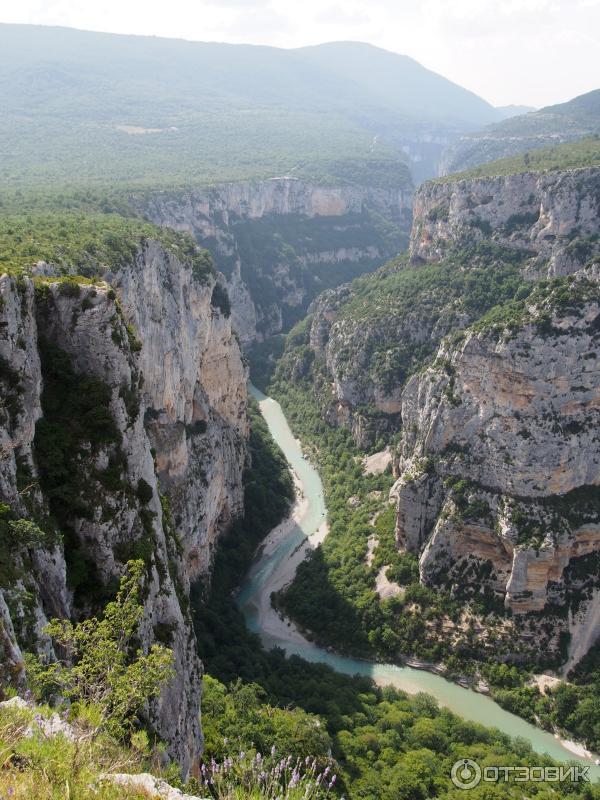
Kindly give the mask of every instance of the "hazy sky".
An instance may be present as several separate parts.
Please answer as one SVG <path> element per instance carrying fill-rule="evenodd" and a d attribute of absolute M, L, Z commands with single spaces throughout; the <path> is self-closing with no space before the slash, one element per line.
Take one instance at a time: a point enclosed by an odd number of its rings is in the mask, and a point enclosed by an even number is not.
<path fill-rule="evenodd" d="M 59 25 L 112 32 L 146 34 L 209 41 L 243 42 L 291 47 L 337 40 L 360 40 L 411 56 L 426 66 L 474 91 L 496 105 L 514 103 L 540 106 L 562 101 L 600 86 L 600 0 L 168 0 L 0 0 L 0 21 Z"/>

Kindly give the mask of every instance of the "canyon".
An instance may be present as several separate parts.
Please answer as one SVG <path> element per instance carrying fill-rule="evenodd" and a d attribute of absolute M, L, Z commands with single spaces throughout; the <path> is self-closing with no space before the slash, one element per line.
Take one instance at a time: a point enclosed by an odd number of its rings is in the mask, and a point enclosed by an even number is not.
<path fill-rule="evenodd" d="M 190 594 L 199 580 L 208 586 L 219 539 L 244 512 L 243 471 L 248 465 L 247 369 L 241 350 L 292 326 L 282 364 L 294 380 L 309 381 L 326 423 L 349 428 L 360 451 L 372 451 L 391 442 L 396 547 L 418 557 L 420 582 L 465 603 L 481 596 L 512 623 L 511 661 L 540 660 L 573 669 L 598 636 L 598 523 L 597 358 L 599 169 L 591 168 L 426 183 L 416 191 L 410 243 L 408 237 L 412 188 L 316 184 L 294 177 L 193 189 L 129 194 L 129 207 L 160 227 L 183 232 L 214 252 L 220 272 L 207 267 L 207 255 L 144 235 L 135 250 L 88 279 L 40 261 L 25 274 L 1 277 L 0 379 L 3 383 L 0 478 L 2 524 L 8 532 L 27 531 L 29 536 L 3 557 L 10 574 L 0 592 L 2 678 L 20 682 L 24 649 L 52 659 L 56 655 L 43 627 L 51 617 L 83 618 L 99 611 L 130 558 L 142 557 L 146 566 L 141 647 L 164 642 L 175 652 L 176 677 L 158 700 L 149 702 L 146 718 L 186 774 L 193 770 L 202 747 L 200 703 L 202 669 L 190 611 Z M 375 270 L 404 244 L 409 252 Z"/>
<path fill-rule="evenodd" d="M 226 13 L 262 44 L 193 41 L 193 19 L 181 39 L 76 30 L 59 26 L 0 24 L 0 154 L 0 628 L 0 797 L 154 798 L 455 798 L 468 764 L 563 764 L 573 756 L 593 782 L 600 775 L 600 89 L 543 109 L 494 105 L 404 54 L 354 40 L 297 47 L 278 22 L 259 33 L 265 15 L 235 8 Z M 513 798 L 562 794 L 545 773 L 543 781 L 508 781 L 496 790 Z M 482 20 L 448 20 L 442 26 L 455 52 Z M 361 16 L 325 9 L 313 22 L 350 30 Z M 567 787 L 574 800 L 600 796 L 600 784 Z M 542 92 L 560 94 L 569 83 L 548 81 Z M 530 12 L 523 25 L 551 30 Z M 485 87 L 485 70 L 468 83 Z"/>
<path fill-rule="evenodd" d="M 291 380 L 306 381 L 325 421 L 349 429 L 358 447 L 371 452 L 392 440 L 399 441 L 393 461 L 397 548 L 418 556 L 421 582 L 465 602 L 479 598 L 513 619 L 516 632 L 509 660 L 541 659 L 572 668 L 599 634 L 597 562 L 600 542 L 597 521 L 600 452 L 594 422 L 598 401 L 596 324 L 598 319 L 600 171 L 594 167 L 426 182 L 416 192 L 409 253 L 370 276 L 323 293 L 311 306 L 306 322 L 292 331 L 282 364 Z"/>
<path fill-rule="evenodd" d="M 413 190 L 408 172 L 404 170 L 387 185 L 369 185 L 367 173 L 363 184 L 348 181 L 324 185 L 293 176 L 219 185 L 187 191 L 164 191 L 131 196 L 130 201 L 136 210 L 154 223 L 190 233 L 200 245 L 210 250 L 220 271 L 226 276 L 232 311 L 232 323 L 244 347 L 287 329 L 303 316 L 310 301 L 324 288 L 341 283 L 379 266 L 407 246 L 410 228 Z"/>
<path fill-rule="evenodd" d="M 139 636 L 143 651 L 156 641 L 169 645 L 175 656 L 175 678 L 148 710 L 148 721 L 187 774 L 203 747 L 199 715 L 202 672 L 189 607 L 190 584 L 209 573 L 217 537 L 243 509 L 242 475 L 246 448 L 246 372 L 229 318 L 211 300 L 220 279 L 211 273 L 196 277 L 192 266 L 164 248 L 160 242 L 149 240 L 107 281 L 53 280 L 45 263 L 33 269 L 46 277 L 0 277 L 0 359 L 3 387 L 0 472 L 3 522 L 9 526 L 28 520 L 46 532 L 44 542 L 15 543 L 13 552 L 3 555 L 5 574 L 1 591 L 3 666 L 18 683 L 23 667 L 21 647 L 53 658 L 52 644 L 43 630 L 49 617 L 81 618 L 96 612 L 131 557 L 145 560 L 144 613 Z"/>

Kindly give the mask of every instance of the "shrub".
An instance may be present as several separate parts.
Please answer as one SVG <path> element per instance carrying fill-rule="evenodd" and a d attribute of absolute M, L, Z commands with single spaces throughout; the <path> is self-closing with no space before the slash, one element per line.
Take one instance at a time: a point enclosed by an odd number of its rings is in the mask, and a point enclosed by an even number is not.
<path fill-rule="evenodd" d="M 153 490 L 151 486 L 141 477 L 139 481 L 137 487 L 136 494 L 141 503 L 145 505 L 150 502 L 153 496 Z"/>
<path fill-rule="evenodd" d="M 162 687 L 172 677 L 172 652 L 161 645 L 153 645 L 147 654 L 133 648 L 143 611 L 140 598 L 144 569 L 143 561 L 130 561 L 115 600 L 107 605 L 101 618 L 93 617 L 76 624 L 64 619 L 53 619 L 45 630 L 65 655 L 63 659 L 47 665 L 33 657 L 28 658 L 28 674 L 33 685 L 41 695 L 58 694 L 81 706 L 91 708 L 97 716 L 96 729 L 106 731 L 123 740 L 130 732 L 138 713 L 148 700 L 159 695 Z"/>
<path fill-rule="evenodd" d="M 227 291 L 220 283 L 216 283 L 211 296 L 211 305 L 215 308 L 219 309 L 224 316 L 228 318 L 231 312 L 230 300 Z"/>

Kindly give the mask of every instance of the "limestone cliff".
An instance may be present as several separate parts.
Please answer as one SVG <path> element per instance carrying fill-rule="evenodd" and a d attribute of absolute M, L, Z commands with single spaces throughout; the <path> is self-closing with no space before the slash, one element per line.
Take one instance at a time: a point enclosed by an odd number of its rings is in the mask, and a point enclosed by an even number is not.
<path fill-rule="evenodd" d="M 599 252 L 600 171 L 597 167 L 540 173 L 523 173 L 503 177 L 426 183 L 417 190 L 409 254 L 348 285 L 324 292 L 312 303 L 305 341 L 313 360 L 297 359 L 295 369 L 319 373 L 322 389 L 317 396 L 326 420 L 350 427 L 357 443 L 366 448 L 397 430 L 401 422 L 402 391 L 408 376 L 432 359 L 442 338 L 453 331 L 464 329 L 493 306 L 526 295 L 539 278 L 575 273 Z"/>
<path fill-rule="evenodd" d="M 414 212 L 415 222 L 411 233 L 410 254 L 426 261 L 439 260 L 451 250 L 475 241 L 490 241 L 523 253 L 529 260 L 526 268 L 535 274 L 566 275 L 575 271 L 600 250 L 598 234 L 598 218 L 600 211 L 600 171 L 595 167 L 562 171 L 528 172 L 499 177 L 431 182 L 423 185 L 416 194 Z"/>
<path fill-rule="evenodd" d="M 469 256 L 469 270 L 461 261 L 449 259 L 440 264 L 415 267 L 404 257 L 355 282 L 324 293 L 312 304 L 307 330 L 302 340 L 305 350 L 298 347 L 299 337 L 294 335 L 284 360 L 292 363 L 291 369 L 299 376 L 311 372 L 311 381 L 321 383 L 316 397 L 326 419 L 332 424 L 349 426 L 359 447 L 368 448 L 397 431 L 401 423 L 401 400 L 403 387 L 408 376 L 432 358 L 442 338 L 452 331 L 465 327 L 501 299 L 510 299 L 521 281 L 517 264 L 498 260 L 496 280 L 489 281 L 487 257 L 474 253 Z M 468 293 L 479 286 L 475 298 Z"/>
<path fill-rule="evenodd" d="M 228 184 L 185 191 L 164 191 L 131 197 L 131 203 L 152 222 L 191 233 L 200 244 L 212 250 L 219 268 L 227 276 L 234 327 L 245 345 L 286 329 L 303 315 L 311 299 L 320 291 L 376 267 L 406 247 L 411 216 L 412 188 L 409 182 L 393 188 L 354 184 L 322 185 L 306 179 L 283 177 L 268 180 Z"/>
<path fill-rule="evenodd" d="M 486 593 L 518 617 L 522 641 L 514 643 L 516 653 L 524 645 L 547 657 L 569 641 L 572 654 L 585 634 L 590 646 L 600 629 L 596 610 L 600 591 L 598 564 L 600 549 L 600 440 L 597 435 L 600 392 L 598 355 L 600 312 L 600 267 L 599 263 L 564 281 L 540 288 L 503 318 L 486 318 L 456 339 L 443 342 L 431 366 L 408 381 L 402 396 L 403 437 L 396 469 L 399 476 L 393 491 L 397 501 L 397 545 L 420 555 L 421 580 L 430 585 L 450 589 L 456 596 L 476 597 Z"/>
<path fill-rule="evenodd" d="M 149 720 L 186 772 L 194 762 L 202 745 L 199 715 L 201 669 L 189 612 L 189 583 L 208 570 L 216 538 L 229 520 L 241 512 L 246 429 L 246 374 L 228 316 L 213 298 L 220 279 L 213 274 L 195 274 L 193 265 L 148 239 L 128 262 L 102 282 L 64 280 L 0 277 L 0 380 L 3 384 L 0 417 L 0 515 L 4 533 L 15 534 L 12 548 L 0 551 L 0 646 L 14 676 L 19 679 L 20 647 L 52 655 L 51 645 L 41 632 L 48 617 L 77 617 L 98 611 L 111 594 L 128 558 L 143 558 L 146 564 L 145 608 L 140 637 L 144 649 L 157 640 L 174 649 L 176 677 L 148 711 Z M 23 521 L 33 523 L 31 539 L 23 538 Z"/>
<path fill-rule="evenodd" d="M 293 381 L 304 381 L 328 422 L 349 427 L 358 445 L 366 449 L 401 436 L 395 461 L 398 546 L 419 555 L 421 580 L 501 616 L 512 615 L 515 629 L 513 657 L 576 664 L 600 634 L 598 566 L 600 555 L 600 451 L 596 415 L 600 402 L 597 355 L 600 318 L 600 169 L 577 169 L 425 184 L 417 191 L 410 254 L 348 285 L 324 293 L 312 304 L 310 318 L 291 333 L 280 367 Z"/>

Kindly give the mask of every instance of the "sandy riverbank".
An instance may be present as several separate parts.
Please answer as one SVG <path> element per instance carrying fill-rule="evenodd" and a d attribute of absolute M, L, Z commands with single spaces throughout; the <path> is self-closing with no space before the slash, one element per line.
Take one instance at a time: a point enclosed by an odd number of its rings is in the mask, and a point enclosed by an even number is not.
<path fill-rule="evenodd" d="M 261 633 L 268 637 L 286 640 L 299 644 L 310 644 L 295 625 L 280 612 L 273 608 L 271 602 L 271 593 L 279 591 L 291 583 L 298 567 L 311 551 L 324 541 L 329 531 L 328 523 L 325 520 L 311 537 L 305 537 L 301 544 L 284 560 L 277 566 L 265 581 L 256 600 L 256 605 Z M 308 511 L 308 501 L 304 494 L 301 483 L 297 475 L 293 473 L 296 492 L 296 500 L 288 517 L 268 534 L 262 545 L 262 550 L 266 555 L 274 552 L 280 543 L 294 532 Z"/>
<path fill-rule="evenodd" d="M 583 759 L 588 759 L 592 762 L 597 764 L 600 759 L 596 755 L 592 753 L 581 744 L 570 740 L 566 740 L 557 735 L 554 736 L 560 741 L 562 746 L 571 753 L 576 756 Z"/>

